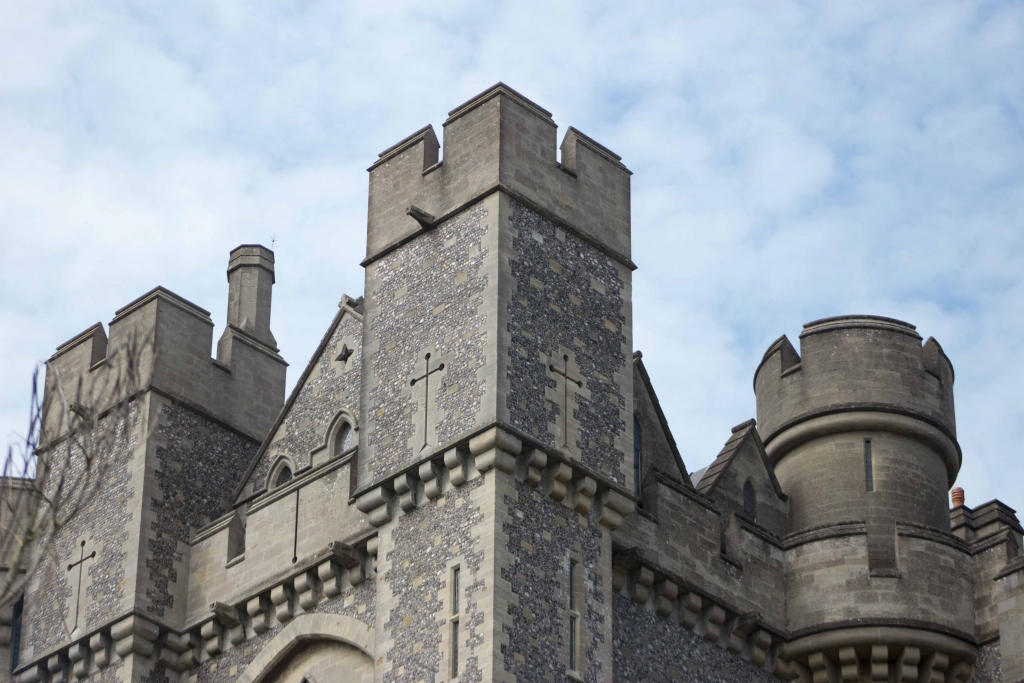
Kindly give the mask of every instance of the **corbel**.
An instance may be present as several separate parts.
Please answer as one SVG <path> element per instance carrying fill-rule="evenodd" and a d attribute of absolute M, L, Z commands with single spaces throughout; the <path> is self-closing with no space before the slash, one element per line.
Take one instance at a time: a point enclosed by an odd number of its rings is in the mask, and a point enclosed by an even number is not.
<path fill-rule="evenodd" d="M 278 621 L 282 623 L 289 621 L 294 617 L 294 612 L 292 604 L 293 590 L 292 586 L 288 582 L 274 587 L 271 591 L 271 601 L 275 607 L 275 615 Z"/>
<path fill-rule="evenodd" d="M 679 622 L 682 627 L 688 631 L 692 631 L 696 628 L 702 612 L 702 599 L 698 594 L 691 592 L 684 594 L 680 601 Z"/>
<path fill-rule="evenodd" d="M 232 645 L 237 645 L 244 641 L 245 637 L 245 626 L 240 614 L 234 606 L 221 602 L 215 602 L 210 605 L 211 610 L 217 619 L 227 631 L 228 642 Z"/>
<path fill-rule="evenodd" d="M 548 461 L 547 455 L 542 449 L 535 448 L 523 450 L 525 451 L 519 456 L 519 465 L 517 468 L 517 477 L 522 481 L 532 488 L 537 488 L 541 483 L 544 475 L 544 471 Z"/>
<path fill-rule="evenodd" d="M 448 470 L 441 463 L 435 460 L 430 460 L 420 464 L 418 470 L 418 474 L 423 487 L 423 493 L 428 500 L 434 500 L 442 495 L 444 487 L 444 480 Z"/>
<path fill-rule="evenodd" d="M 141 656 L 148 657 L 153 653 L 154 648 L 153 644 L 159 634 L 159 628 L 151 622 L 136 615 L 131 615 L 111 627 L 111 635 L 115 643 L 114 648 L 117 655 L 123 658 L 131 654 L 136 654 Z"/>
<path fill-rule="evenodd" d="M 633 588 L 631 598 L 633 602 L 642 605 L 646 603 L 650 595 L 650 589 L 654 582 L 654 573 L 648 567 L 640 566 L 634 570 L 631 583 Z"/>
<path fill-rule="evenodd" d="M 469 449 L 474 458 L 476 469 L 482 473 L 495 469 L 510 474 L 515 473 L 516 463 L 516 458 L 522 449 L 522 441 L 500 427 L 493 427 L 469 440 Z"/>
<path fill-rule="evenodd" d="M 902 648 L 897 657 L 895 665 L 895 676 L 894 678 L 896 683 L 915 683 L 918 679 L 918 665 L 921 658 L 919 648 L 911 646 L 906 646 Z"/>
<path fill-rule="evenodd" d="M 573 480 L 571 484 L 572 494 L 570 498 L 570 505 L 577 513 L 585 515 L 590 512 L 591 502 L 597 487 L 596 481 L 592 478 L 583 474 L 578 474 Z"/>
<path fill-rule="evenodd" d="M 635 510 L 635 502 L 621 493 L 608 488 L 600 497 L 600 524 L 611 531 L 616 530 L 621 524 L 624 518 Z"/>
<path fill-rule="evenodd" d="M 861 679 L 859 660 L 857 653 L 854 647 L 844 647 L 839 650 L 838 655 L 841 680 L 845 683 L 848 681 L 859 682 Z"/>
<path fill-rule="evenodd" d="M 560 502 L 565 498 L 567 491 L 567 486 L 572 478 L 572 468 L 567 464 L 556 460 L 552 460 L 546 470 L 543 479 L 544 487 L 544 493 L 550 497 L 553 501 Z"/>
<path fill-rule="evenodd" d="M 72 673 L 76 679 L 83 679 L 89 676 L 92 652 L 89 646 L 88 640 L 83 640 L 71 645 L 69 652 L 69 657 L 71 664 Z"/>
<path fill-rule="evenodd" d="M 270 613 L 272 608 L 272 604 L 268 595 L 264 593 L 249 600 L 246 604 L 246 610 L 251 620 L 251 625 L 253 630 L 256 635 L 262 634 L 270 629 Z"/>
<path fill-rule="evenodd" d="M 302 573 L 294 578 L 294 586 L 299 605 L 304 611 L 308 611 L 314 608 L 318 601 L 318 577 L 316 572 L 311 570 Z"/>
<path fill-rule="evenodd" d="M 457 447 L 447 450 L 444 454 L 443 459 L 444 465 L 448 472 L 449 483 L 455 487 L 461 486 L 468 480 L 469 472 L 469 464 L 466 462 L 468 458 Z"/>
<path fill-rule="evenodd" d="M 356 502 L 356 508 L 368 516 L 368 521 L 375 527 L 379 527 L 391 520 L 393 516 L 393 502 L 394 496 L 389 483 L 385 483 L 362 495 Z"/>
<path fill-rule="evenodd" d="M 394 480 L 394 484 L 395 490 L 398 495 L 399 505 L 404 512 L 408 513 L 415 509 L 419 503 L 421 496 L 422 484 L 416 472 L 409 471 L 397 476 Z"/>
<path fill-rule="evenodd" d="M 98 669 L 104 668 L 110 663 L 111 647 L 111 638 L 108 632 L 103 631 L 93 634 L 89 639 L 89 647 L 92 653 L 92 658 L 93 662 Z"/>
<path fill-rule="evenodd" d="M 68 683 L 69 661 L 67 657 L 62 651 L 49 657 L 46 663 L 46 668 L 50 675 L 50 683 Z"/>
<path fill-rule="evenodd" d="M 697 632 L 706 640 L 713 643 L 718 643 L 721 636 L 722 626 L 726 619 L 726 613 L 719 605 L 709 604 L 702 609 L 696 628 Z"/>
<path fill-rule="evenodd" d="M 662 617 L 667 618 L 671 616 L 674 604 L 679 592 L 678 585 L 671 580 L 665 579 L 658 583 L 655 592 L 657 596 L 655 604 L 655 610 L 658 615 Z"/>

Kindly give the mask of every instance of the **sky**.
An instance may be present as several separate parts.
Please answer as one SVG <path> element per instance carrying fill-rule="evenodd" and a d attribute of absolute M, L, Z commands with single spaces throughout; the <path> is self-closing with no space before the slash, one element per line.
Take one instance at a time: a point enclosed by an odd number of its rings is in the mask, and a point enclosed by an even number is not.
<path fill-rule="evenodd" d="M 965 461 L 958 480 L 972 506 L 997 498 L 1024 509 L 1024 4 L 1011 2 L 600 2 L 441 0 L 434 2 L 173 2 L 0 2 L 0 434 L 9 441 L 24 432 L 32 373 L 55 347 L 158 284 L 213 312 L 219 339 L 226 312 L 228 251 L 241 243 L 274 244 L 276 267 L 272 328 L 290 368 L 289 389 L 312 354 L 343 293 L 362 294 L 368 167 L 381 151 L 430 122 L 440 136 L 447 111 L 500 80 L 552 111 L 562 135 L 570 124 L 620 154 L 633 174 L 634 334 L 688 469 L 709 465 L 735 425 L 755 415 L 752 375 L 769 343 L 786 333 L 795 344 L 803 323 L 826 316 L 866 312 L 907 320 L 940 342 L 955 366 L 957 427 Z"/>

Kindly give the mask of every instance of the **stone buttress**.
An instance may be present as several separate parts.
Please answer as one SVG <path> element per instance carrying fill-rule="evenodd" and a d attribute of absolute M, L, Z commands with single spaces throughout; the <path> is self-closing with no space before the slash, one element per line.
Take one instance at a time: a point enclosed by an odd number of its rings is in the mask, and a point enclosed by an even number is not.
<path fill-rule="evenodd" d="M 47 363 L 46 387 L 48 411 L 40 450 L 66 449 L 66 426 L 55 399 L 59 381 L 65 394 L 87 397 L 87 418 L 76 413 L 73 419 L 96 419 L 104 430 L 113 419 L 109 407 L 128 398 L 130 407 L 124 423 L 112 427 L 128 431 L 113 452 L 105 453 L 104 479 L 86 507 L 60 533 L 54 542 L 54 561 L 43 560 L 25 592 L 18 665 L 14 671 L 19 680 L 56 682 L 86 677 L 112 681 L 165 680 L 170 673 L 155 654 L 168 635 L 182 628 L 187 600 L 190 532 L 229 511 L 233 490 L 283 403 L 286 364 L 278 354 L 269 326 L 271 290 L 274 278 L 273 252 L 259 246 L 243 245 L 230 253 L 228 326 L 211 358 L 213 323 L 208 312 L 161 287 L 153 290 L 118 311 L 109 325 L 109 341 L 100 323 L 62 345 Z M 134 395 L 110 395 L 130 345 L 138 349 L 139 379 Z M 79 584 L 78 567 L 67 568 L 84 557 Z"/>
<path fill-rule="evenodd" d="M 381 154 L 370 170 L 358 504 L 378 530 L 377 639 L 381 681 L 460 680 L 612 680 L 611 532 L 632 509 L 632 352 L 629 172 L 615 154 L 570 127 L 556 159 L 556 127 L 549 113 L 500 83 L 451 112 L 445 124 L 443 161 L 432 129 L 427 127 Z"/>

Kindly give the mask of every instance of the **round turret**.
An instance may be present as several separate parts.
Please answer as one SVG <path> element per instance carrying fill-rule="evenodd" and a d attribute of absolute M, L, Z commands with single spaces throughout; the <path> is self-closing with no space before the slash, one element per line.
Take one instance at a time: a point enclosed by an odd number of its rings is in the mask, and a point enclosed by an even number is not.
<path fill-rule="evenodd" d="M 831 647 L 814 662 L 836 657 L 842 647 L 884 646 L 886 661 L 893 661 L 903 650 L 944 652 L 963 661 L 971 659 L 972 589 L 969 555 L 950 533 L 948 493 L 960 468 L 960 450 L 956 440 L 952 366 L 934 338 L 923 343 L 914 326 L 893 319 L 871 316 L 842 316 L 805 324 L 799 354 L 784 336 L 769 348 L 755 374 L 758 427 L 781 487 L 788 496 L 787 541 L 790 556 L 787 604 L 790 632 L 800 636 L 786 647 L 795 661 L 811 662 L 826 633 Z M 949 638 L 938 643 L 935 631 Z"/>
<path fill-rule="evenodd" d="M 790 497 L 789 532 L 849 520 L 908 522 L 949 530 L 947 495 L 960 467 L 960 452 L 956 442 L 953 400 L 953 369 L 938 343 L 931 338 L 924 345 L 914 326 L 893 319 L 871 316 L 843 316 L 807 323 L 801 335 L 801 356 L 783 336 L 770 347 L 755 375 L 758 427 L 779 480 Z"/>

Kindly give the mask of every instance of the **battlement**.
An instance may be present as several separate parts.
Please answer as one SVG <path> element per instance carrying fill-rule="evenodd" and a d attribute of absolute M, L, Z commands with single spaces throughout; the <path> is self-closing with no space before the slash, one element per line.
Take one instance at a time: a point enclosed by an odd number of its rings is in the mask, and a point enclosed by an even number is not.
<path fill-rule="evenodd" d="M 903 416 L 921 421 L 943 433 L 955 444 L 955 418 L 953 396 L 954 369 L 938 343 L 931 337 L 924 343 L 913 325 L 889 318 L 860 315 L 827 318 L 806 324 L 800 336 L 800 354 L 784 335 L 769 347 L 754 376 L 758 424 L 767 446 L 787 429 L 817 416 L 847 412 L 873 411 Z"/>
<path fill-rule="evenodd" d="M 561 164 L 556 157 L 556 125 L 550 113 L 500 82 L 450 112 L 445 127 L 443 160 L 439 161 L 440 144 L 431 126 L 427 126 L 381 153 L 379 159 L 369 168 L 370 182 L 366 265 L 488 194 L 500 190 L 544 214 L 622 262 L 630 263 L 630 171 L 622 164 L 620 157 L 570 126 L 561 144 Z"/>
<path fill-rule="evenodd" d="M 109 325 L 109 340 L 99 322 L 60 346 L 47 363 L 47 406 L 53 404 L 58 376 L 69 402 L 78 394 L 95 410 L 101 411 L 124 396 L 129 387 L 118 386 L 118 377 L 124 377 L 126 357 L 133 355 L 138 368 L 135 390 L 154 390 L 201 411 L 258 441 L 262 439 L 283 404 L 287 364 L 267 342 L 269 334 L 269 293 L 260 275 L 240 272 L 236 250 L 232 253 L 228 316 L 229 324 L 218 346 L 218 359 L 212 357 L 214 324 L 208 311 L 159 286 L 117 310 Z M 46 442 L 59 437 L 68 426 L 62 423 L 59 410 L 50 409 L 46 418 Z M 260 315 L 239 315 L 238 308 L 247 302 L 252 310 L 261 309 Z M 253 270 L 265 270 L 263 257 L 250 264 Z M 269 255 L 272 265 L 272 251 L 256 247 Z"/>

